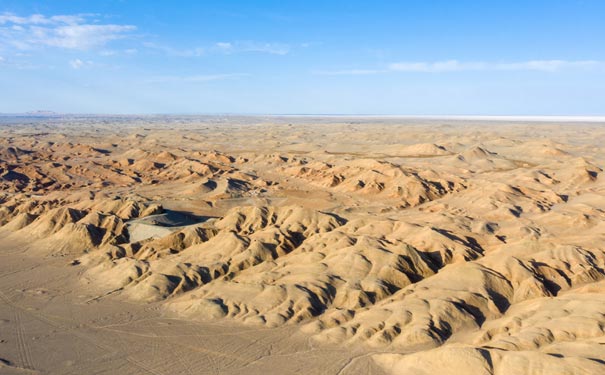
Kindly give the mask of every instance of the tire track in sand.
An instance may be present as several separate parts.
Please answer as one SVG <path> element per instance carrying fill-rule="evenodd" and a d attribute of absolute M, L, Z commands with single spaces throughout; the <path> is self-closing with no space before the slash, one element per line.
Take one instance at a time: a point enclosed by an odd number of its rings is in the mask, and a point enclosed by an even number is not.
<path fill-rule="evenodd" d="M 31 351 L 27 342 L 25 338 L 23 326 L 21 318 L 22 313 L 20 309 L 13 304 L 10 300 L 4 293 L 0 292 L 0 300 L 1 300 L 13 309 L 13 320 L 14 324 L 18 355 L 21 366 L 26 369 L 32 370 L 36 369 L 33 363 Z"/>
<path fill-rule="evenodd" d="M 14 309 L 17 329 L 17 341 L 20 360 L 23 364 L 23 368 L 34 370 L 31 352 L 25 340 L 21 322 L 21 314 L 26 314 L 41 322 L 49 325 L 55 328 L 60 329 L 77 337 L 110 354 L 116 352 L 113 348 L 107 345 L 102 344 L 84 334 L 62 324 L 48 317 L 43 314 L 30 311 L 25 308 L 14 303 L 0 290 L 0 299 Z M 159 372 L 154 368 L 144 364 L 127 355 L 125 359 L 127 362 L 145 372 L 154 375 L 166 375 Z M 85 328 L 96 329 L 93 327 L 89 326 L 85 326 Z"/>

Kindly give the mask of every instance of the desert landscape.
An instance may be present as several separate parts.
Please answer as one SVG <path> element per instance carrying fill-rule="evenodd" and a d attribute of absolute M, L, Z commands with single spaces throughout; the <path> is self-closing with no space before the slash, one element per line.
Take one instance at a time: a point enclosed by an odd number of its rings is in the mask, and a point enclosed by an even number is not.
<path fill-rule="evenodd" d="M 605 128 L 601 122 L 370 117 L 222 116 L 55 116 L 0 118 L 0 374 L 363 374 L 605 374 L 605 181 L 603 177 Z"/>

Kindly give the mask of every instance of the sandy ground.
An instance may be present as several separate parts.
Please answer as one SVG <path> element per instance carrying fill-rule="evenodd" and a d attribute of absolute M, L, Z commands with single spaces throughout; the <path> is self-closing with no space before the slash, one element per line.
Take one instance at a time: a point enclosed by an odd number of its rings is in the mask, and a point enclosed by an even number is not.
<path fill-rule="evenodd" d="M 605 166 L 605 127 L 600 123 L 377 118 L 181 117 L 121 117 L 1 118 L 0 133 L 0 373 L 116 374 L 293 373 L 324 374 L 599 374 L 605 372 Z"/>
<path fill-rule="evenodd" d="M 381 373 L 378 367 L 367 358 L 365 350 L 314 345 L 294 327 L 269 329 L 222 322 L 204 323 L 166 317 L 157 304 L 135 304 L 107 299 L 95 300 L 96 294 L 88 294 L 80 286 L 73 289 L 79 270 L 65 266 L 63 259 L 51 261 L 26 257 L 12 244 L 0 243 L 1 254 L 0 259 L 0 357 L 3 363 L 0 367 L 0 374 L 209 374 L 324 373 L 328 374 Z"/>

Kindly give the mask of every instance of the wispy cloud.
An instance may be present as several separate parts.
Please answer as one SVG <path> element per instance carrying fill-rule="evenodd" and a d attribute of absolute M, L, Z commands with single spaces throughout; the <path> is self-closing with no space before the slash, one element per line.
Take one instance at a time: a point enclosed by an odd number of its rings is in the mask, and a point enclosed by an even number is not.
<path fill-rule="evenodd" d="M 290 51 L 290 45 L 282 43 L 260 42 L 247 41 L 243 42 L 238 41 L 232 42 L 221 41 L 209 45 L 186 48 L 175 47 L 151 42 L 143 42 L 143 47 L 163 53 L 169 56 L 182 57 L 199 57 L 214 54 L 227 54 L 250 53 L 263 53 L 275 55 L 287 55 Z"/>
<path fill-rule="evenodd" d="M 0 56 L 0 66 L 2 66 L 20 70 L 34 70 L 42 68 L 40 67 L 42 66 L 26 61 L 21 60 L 23 59 L 16 59 L 12 57 L 8 57 Z"/>
<path fill-rule="evenodd" d="M 86 67 L 90 67 L 94 65 L 94 64 L 92 61 L 88 60 L 75 59 L 69 61 L 69 65 L 74 69 L 80 69 Z"/>
<path fill-rule="evenodd" d="M 104 24 L 99 20 L 99 16 L 95 14 L 56 15 L 48 16 L 42 14 L 20 15 L 9 13 L 0 13 L 0 49 L 4 47 L 14 51 L 27 51 L 49 47 L 74 50 L 98 50 L 99 55 L 106 56 L 120 55 L 136 53 L 135 49 L 116 50 L 108 48 L 109 42 L 134 36 L 133 32 L 138 29 L 135 25 L 121 24 Z M 154 50 L 169 56 L 182 57 L 199 57 L 211 54 L 262 53 L 276 55 L 285 55 L 290 52 L 291 46 L 285 43 L 250 41 L 220 41 L 216 43 L 201 46 L 179 47 L 172 45 L 159 44 L 152 41 L 145 41 L 140 44 L 138 49 Z"/>
<path fill-rule="evenodd" d="M 400 62 L 392 63 L 381 69 L 356 69 L 325 71 L 315 71 L 314 74 L 319 75 L 365 75 L 389 73 L 395 72 L 412 73 L 443 73 L 469 71 L 530 71 L 553 72 L 576 69 L 586 69 L 598 67 L 605 67 L 605 62 L 594 60 L 533 60 L 517 62 L 488 62 L 482 61 L 468 62 L 464 62 L 456 60 L 444 60 L 446 61 L 428 62 Z"/>
<path fill-rule="evenodd" d="M 5 13 L 0 14 L 0 24 L 32 25 L 46 25 L 59 23 L 70 24 L 74 24 L 83 23 L 87 16 L 92 16 L 93 14 L 60 15 L 48 17 L 41 14 L 35 14 L 27 16 L 18 16 L 12 13 L 5 12 Z"/>
<path fill-rule="evenodd" d="M 271 42 L 240 41 L 235 42 L 219 42 L 215 43 L 214 49 L 219 52 L 228 53 L 253 52 L 277 55 L 285 55 L 290 52 L 291 48 L 290 44 Z"/>
<path fill-rule="evenodd" d="M 314 71 L 313 74 L 318 75 L 335 75 L 333 76 L 342 75 L 371 75 L 376 74 L 388 72 L 385 70 L 361 69 L 349 69 L 345 70 L 323 71 Z"/>
<path fill-rule="evenodd" d="M 227 51 L 231 51 L 233 48 L 233 44 L 229 42 L 217 42 L 216 45 L 217 48 L 221 50 Z"/>
<path fill-rule="evenodd" d="M 286 44 L 278 43 L 265 43 L 251 42 L 247 42 L 242 44 L 242 51 L 247 52 L 256 52 L 272 54 L 277 55 L 287 55 L 290 51 L 290 46 Z"/>
<path fill-rule="evenodd" d="M 107 57 L 113 56 L 128 55 L 135 55 L 138 53 L 138 49 L 134 48 L 127 48 L 129 49 L 117 50 L 102 50 L 98 52 L 100 56 Z"/>
<path fill-rule="evenodd" d="M 214 81 L 236 79 L 250 76 L 249 74 L 243 73 L 227 73 L 223 74 L 194 75 L 182 76 L 161 76 L 153 77 L 145 81 L 148 83 L 164 83 L 179 82 L 198 83 Z"/>
<path fill-rule="evenodd" d="M 205 55 L 206 49 L 202 47 L 184 48 L 177 48 L 156 43 L 152 42 L 143 42 L 143 46 L 149 49 L 161 52 L 169 56 L 184 57 L 199 57 Z"/>
<path fill-rule="evenodd" d="M 576 61 L 558 60 L 533 60 L 518 62 L 463 62 L 456 60 L 446 60 L 448 61 L 430 62 L 403 62 L 393 63 L 388 66 L 388 70 L 404 72 L 418 72 L 435 73 L 446 72 L 469 71 L 524 71 L 522 70 L 553 72 L 566 69 L 588 68 L 598 66 L 601 62 L 593 60 L 580 60 Z"/>
<path fill-rule="evenodd" d="M 57 15 L 48 17 L 40 14 L 35 14 L 27 16 L 20 16 L 10 13 L 2 13 L 0 17 L 0 45 L 4 45 L 21 50 L 27 50 L 39 47 L 52 47 L 79 50 L 87 50 L 97 47 L 103 46 L 112 41 L 124 38 L 137 28 L 133 25 L 101 24 L 96 23 L 93 15 L 86 14 L 72 15 Z"/>

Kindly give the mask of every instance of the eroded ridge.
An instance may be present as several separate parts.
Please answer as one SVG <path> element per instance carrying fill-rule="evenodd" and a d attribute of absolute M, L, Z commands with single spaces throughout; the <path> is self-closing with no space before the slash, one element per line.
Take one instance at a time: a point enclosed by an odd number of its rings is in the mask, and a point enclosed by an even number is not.
<path fill-rule="evenodd" d="M 110 126 L 90 122 L 61 125 L 49 132 L 6 128 L 0 146 L 0 233 L 23 243 L 32 257 L 63 256 L 72 267 L 81 267 L 81 282 L 98 290 L 98 298 L 121 298 L 160 305 L 168 314 L 189 319 L 210 320 L 223 319 L 270 327 L 296 323 L 317 342 L 360 345 L 391 352 L 372 356 L 388 372 L 438 371 L 448 362 L 465 371 L 488 374 L 527 373 L 529 369 L 596 372 L 604 371 L 605 345 L 605 202 L 602 169 L 605 157 L 599 145 L 605 142 L 605 131 L 596 126 L 539 124 L 525 129 L 514 124 L 368 124 L 248 123 L 234 119 L 231 125 L 203 122 L 167 128 L 159 122 L 126 129 L 131 134 L 123 136 Z"/>

